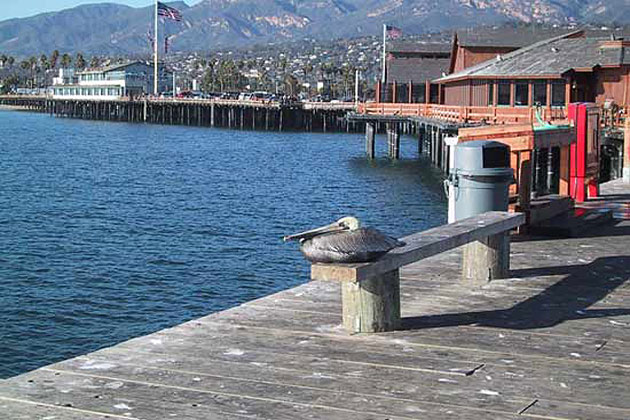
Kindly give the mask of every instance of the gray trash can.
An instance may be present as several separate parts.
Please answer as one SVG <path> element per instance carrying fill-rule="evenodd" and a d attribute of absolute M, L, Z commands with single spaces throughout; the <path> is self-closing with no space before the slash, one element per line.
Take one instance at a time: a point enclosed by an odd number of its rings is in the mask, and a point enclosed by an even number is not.
<path fill-rule="evenodd" d="M 514 182 L 514 175 L 510 165 L 510 148 L 502 143 L 482 140 L 460 143 L 455 148 L 455 167 L 448 180 L 455 187 L 453 191 L 455 195 L 455 219 L 460 220 L 490 211 L 507 211 L 509 202 L 509 185 Z"/>

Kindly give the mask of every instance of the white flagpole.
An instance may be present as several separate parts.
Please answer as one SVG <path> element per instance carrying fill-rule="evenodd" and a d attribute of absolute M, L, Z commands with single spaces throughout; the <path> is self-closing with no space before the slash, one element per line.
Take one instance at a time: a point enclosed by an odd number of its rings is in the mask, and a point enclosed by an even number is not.
<path fill-rule="evenodd" d="M 156 0 L 155 3 L 154 31 L 154 95 L 157 96 L 158 94 L 158 1 Z"/>
<path fill-rule="evenodd" d="M 386 28 L 387 24 L 383 24 L 383 45 L 382 66 L 382 83 L 385 84 L 386 82 Z"/>
<path fill-rule="evenodd" d="M 359 69 L 356 69 L 355 74 L 355 104 L 359 102 L 359 80 L 360 74 Z"/>

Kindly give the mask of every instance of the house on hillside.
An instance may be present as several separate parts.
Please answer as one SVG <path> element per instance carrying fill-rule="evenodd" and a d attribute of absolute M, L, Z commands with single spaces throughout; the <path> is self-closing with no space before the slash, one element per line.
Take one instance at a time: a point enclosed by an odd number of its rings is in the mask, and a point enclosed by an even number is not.
<path fill-rule="evenodd" d="M 153 89 L 154 73 L 153 66 L 141 61 L 136 61 L 125 63 L 73 72 L 71 78 L 65 77 L 60 72 L 60 77 L 54 79 L 53 90 L 53 99 L 79 99 L 104 100 L 119 99 L 125 97 L 133 98 L 152 93 Z M 160 63 L 159 70 L 158 92 L 169 91 L 172 87 L 173 75 Z"/>
<path fill-rule="evenodd" d="M 548 107 L 563 107 L 572 102 L 613 102 L 620 106 L 630 106 L 630 41 L 619 39 L 586 37 L 583 31 L 577 31 L 544 40 L 506 54 L 500 54 L 489 60 L 433 81 L 441 87 L 440 103 L 446 105 L 469 106 L 497 106 L 526 107 L 538 104 Z"/>

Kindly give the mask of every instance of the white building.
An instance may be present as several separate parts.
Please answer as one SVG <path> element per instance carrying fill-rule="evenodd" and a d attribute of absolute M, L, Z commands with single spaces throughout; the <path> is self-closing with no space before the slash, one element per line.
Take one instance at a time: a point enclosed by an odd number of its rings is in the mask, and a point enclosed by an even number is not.
<path fill-rule="evenodd" d="M 125 97 L 133 98 L 153 93 L 153 66 L 143 62 L 137 61 L 127 63 L 75 72 L 67 69 L 61 69 L 58 77 L 53 79 L 53 99 L 81 99 L 104 100 L 119 99 Z M 159 73 L 158 92 L 169 91 L 172 87 L 172 73 L 168 72 L 162 64 L 159 65 Z"/>

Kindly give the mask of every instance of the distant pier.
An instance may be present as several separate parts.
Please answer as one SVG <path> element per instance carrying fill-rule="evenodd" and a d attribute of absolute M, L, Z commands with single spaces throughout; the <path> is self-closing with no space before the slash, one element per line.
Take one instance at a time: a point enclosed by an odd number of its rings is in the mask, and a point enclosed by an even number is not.
<path fill-rule="evenodd" d="M 0 96 L 0 106 L 16 107 L 35 112 L 47 113 L 52 116 L 93 120 L 213 127 L 274 131 L 343 132 L 362 131 L 364 125 L 346 120 L 346 113 L 355 110 L 355 103 L 313 103 L 291 102 L 287 103 L 256 101 L 222 100 L 158 99 L 120 100 L 95 100 L 53 99 L 45 97 Z"/>

